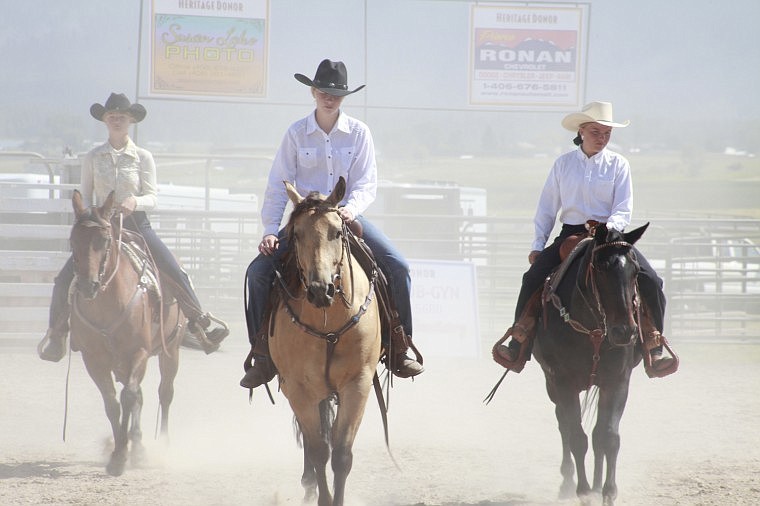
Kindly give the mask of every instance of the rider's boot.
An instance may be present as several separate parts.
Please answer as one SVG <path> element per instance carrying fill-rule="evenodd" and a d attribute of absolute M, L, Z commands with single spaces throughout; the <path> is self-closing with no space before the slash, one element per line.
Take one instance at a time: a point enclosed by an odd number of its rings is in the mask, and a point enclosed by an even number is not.
<path fill-rule="evenodd" d="M 38 345 L 38 355 L 43 360 L 54 362 L 60 361 L 66 355 L 66 339 L 69 331 L 58 328 L 52 327 L 47 330 L 45 335 Z"/>
<path fill-rule="evenodd" d="M 36 348 L 40 358 L 47 361 L 58 362 L 66 355 L 66 340 L 69 330 L 69 324 L 70 308 L 68 302 L 68 284 L 60 282 L 60 278 L 56 278 L 52 296 L 50 312 L 51 314 L 50 321 L 52 322 L 45 335 Z"/>
<path fill-rule="evenodd" d="M 202 313 L 190 321 L 188 325 L 188 329 L 192 335 L 196 337 L 200 343 L 202 348 L 207 355 L 219 349 L 220 344 L 229 334 L 229 327 L 225 322 L 209 313 Z M 215 329 L 209 330 L 211 326 L 212 321 L 218 325 Z"/>
<path fill-rule="evenodd" d="M 517 322 L 505 332 L 504 336 L 495 344 L 492 350 L 493 359 L 502 366 L 517 373 L 522 371 L 529 357 L 536 331 L 536 327 L 539 314 L 541 290 L 537 290 L 530 298 Z M 510 337 L 512 338 L 507 345 L 501 344 Z"/>
<path fill-rule="evenodd" d="M 409 378 L 421 374 L 424 370 L 422 363 L 422 356 L 413 344 L 411 335 L 406 335 L 402 325 L 398 319 L 394 319 L 391 332 L 391 348 L 389 368 L 394 375 L 401 378 Z M 418 359 L 412 359 L 406 354 L 411 347 Z"/>
<path fill-rule="evenodd" d="M 651 378 L 660 378 L 676 372 L 679 366 L 679 361 L 678 357 L 671 349 L 664 335 L 656 328 L 652 319 L 644 304 L 641 316 L 641 329 L 643 341 L 643 361 L 646 374 Z M 671 356 L 664 356 L 663 352 L 665 347 Z"/>
<path fill-rule="evenodd" d="M 201 309 L 201 304 L 196 295 L 191 280 L 183 270 L 183 277 L 180 282 L 168 276 L 162 277 L 162 283 L 172 288 L 173 294 L 183 313 L 188 319 L 188 332 L 196 339 L 207 355 L 219 349 L 220 344 L 229 334 L 229 327 L 224 321 Z M 216 327 L 210 330 L 212 323 L 216 323 Z"/>
<path fill-rule="evenodd" d="M 255 343 L 244 363 L 245 375 L 240 381 L 241 387 L 251 389 L 255 388 L 272 380 L 277 375 L 277 370 L 272 361 L 269 353 L 268 340 L 264 333 L 260 332 L 255 339 Z"/>

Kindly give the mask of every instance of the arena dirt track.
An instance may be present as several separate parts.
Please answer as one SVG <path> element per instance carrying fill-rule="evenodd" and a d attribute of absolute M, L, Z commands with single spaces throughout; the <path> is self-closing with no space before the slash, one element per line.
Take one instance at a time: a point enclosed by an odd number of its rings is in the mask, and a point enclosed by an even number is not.
<path fill-rule="evenodd" d="M 156 422 L 157 363 L 154 358 L 144 388 L 143 432 L 149 458 L 147 467 L 130 468 L 118 479 L 107 475 L 103 467 L 112 443 L 100 396 L 85 371 L 79 353 L 72 356 L 69 391 L 67 441 L 62 441 L 67 363 L 42 363 L 31 349 L 0 349 L 2 415 L 0 419 L 0 504 L 105 505 L 301 505 L 301 452 L 294 440 L 290 409 L 280 393 L 275 407 L 258 390 L 251 405 L 238 385 L 244 351 L 242 344 L 232 343 L 210 356 L 184 348 L 170 420 L 171 441 L 168 449 L 152 437 Z M 543 378 L 536 363 L 530 363 L 522 374 L 509 377 L 490 406 L 481 402 L 500 375 L 500 368 L 489 359 L 459 360 L 437 358 L 427 353 L 427 371 L 416 382 L 397 382 L 390 401 L 391 448 L 401 470 L 395 468 L 384 447 L 378 407 L 370 402 L 354 450 L 354 466 L 348 482 L 347 504 L 361 506 L 462 505 L 492 506 L 578 504 L 575 500 L 558 502 L 560 447 L 553 410 L 543 389 Z M 636 370 L 622 427 L 618 505 L 760 505 L 760 395 L 760 346 L 744 344 L 724 346 L 674 343 L 682 357 L 682 371 L 662 380 L 648 380 L 642 370 Z M 711 352 L 718 353 L 718 361 L 708 360 Z"/>

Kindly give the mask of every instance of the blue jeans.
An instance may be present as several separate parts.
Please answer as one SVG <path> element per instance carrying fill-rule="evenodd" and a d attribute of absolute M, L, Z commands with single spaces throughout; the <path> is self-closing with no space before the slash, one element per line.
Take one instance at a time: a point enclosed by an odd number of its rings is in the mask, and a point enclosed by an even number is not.
<path fill-rule="evenodd" d="M 399 250 L 395 247 L 384 233 L 361 215 L 356 219 L 361 223 L 363 230 L 363 239 L 372 251 L 379 266 L 388 279 L 391 295 L 397 308 L 402 325 L 407 335 L 412 336 L 412 316 L 410 295 L 411 281 L 409 265 Z M 288 247 L 286 235 L 284 229 L 278 233 L 279 245 L 274 255 L 258 255 L 249 265 L 247 269 L 248 295 L 248 327 L 249 341 L 254 345 L 254 339 L 261 326 L 270 292 L 275 276 L 275 261 L 279 260 Z"/>

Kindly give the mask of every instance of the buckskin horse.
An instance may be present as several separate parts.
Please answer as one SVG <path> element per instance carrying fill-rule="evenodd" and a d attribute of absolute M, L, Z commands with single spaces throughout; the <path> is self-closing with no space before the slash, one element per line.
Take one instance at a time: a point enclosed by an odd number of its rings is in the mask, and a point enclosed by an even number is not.
<path fill-rule="evenodd" d="M 544 292 L 543 322 L 539 322 L 533 354 L 543 370 L 548 394 L 555 408 L 563 448 L 561 497 L 571 496 L 573 489 L 583 503 L 589 502 L 591 492 L 601 493 L 604 505 L 612 505 L 617 495 L 616 466 L 620 442 L 619 426 L 628 396 L 631 371 L 641 360 L 639 317 L 639 295 L 636 282 L 639 269 L 633 244 L 642 236 L 648 224 L 626 234 L 599 224 L 591 236 L 578 244 L 564 275 L 551 277 Z M 593 489 L 589 486 L 584 462 L 589 440 L 582 427 L 582 411 L 579 395 L 593 386 L 598 387 L 597 418 L 592 437 L 594 456 Z M 573 458 L 577 475 L 577 488 L 574 482 Z M 605 463 L 606 473 L 602 482 Z"/>
<path fill-rule="evenodd" d="M 303 442 L 304 468 L 301 482 L 305 490 L 305 500 L 312 501 L 318 491 L 318 506 L 341 506 L 344 502 L 345 484 L 353 462 L 352 446 L 362 419 L 381 351 L 381 327 L 374 289 L 374 275 L 367 276 L 351 253 L 347 228 L 337 212 L 337 206 L 344 196 L 345 180 L 341 177 L 330 195 L 325 198 L 314 192 L 303 198 L 290 183 L 285 183 L 287 193 L 294 207 L 287 225 L 289 252 L 282 273 L 278 272 L 278 298 L 268 330 L 271 357 L 278 370 L 281 389 L 292 407 Z M 327 483 L 326 466 L 330 458 L 334 477 L 332 497 Z"/>
<path fill-rule="evenodd" d="M 173 383 L 178 370 L 179 346 L 184 335 L 185 318 L 168 292 L 158 298 L 156 282 L 151 288 L 150 273 L 145 264 L 139 269 L 126 253 L 124 236 L 128 233 L 114 217 L 114 192 L 110 193 L 101 207 L 85 207 L 80 193 L 75 189 L 72 200 L 76 219 L 70 237 L 75 269 L 71 292 L 71 348 L 81 352 L 86 369 L 102 395 L 107 416 L 113 432 L 114 448 L 106 468 L 109 474 L 117 476 L 123 473 L 128 455 L 128 445 L 131 440 L 131 461 L 137 465 L 143 456 L 140 420 L 143 399 L 141 387 L 149 357 L 158 354 L 160 374 L 159 397 L 161 416 L 160 434 L 168 437 L 168 415 L 174 392 Z M 119 401 L 116 396 L 114 379 L 123 385 Z"/>

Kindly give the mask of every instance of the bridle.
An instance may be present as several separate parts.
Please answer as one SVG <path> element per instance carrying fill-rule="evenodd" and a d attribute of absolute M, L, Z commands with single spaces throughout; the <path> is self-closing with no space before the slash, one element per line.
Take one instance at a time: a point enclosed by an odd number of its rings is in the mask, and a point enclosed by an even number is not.
<path fill-rule="evenodd" d="M 99 265 L 98 276 L 96 280 L 98 284 L 99 288 L 97 293 L 104 292 L 115 276 L 118 271 L 120 263 L 120 257 L 119 252 L 122 246 L 123 213 L 119 213 L 119 235 L 117 239 L 115 264 L 110 274 L 105 282 L 101 282 L 103 278 L 111 256 L 113 236 L 112 232 L 113 228 L 110 223 L 104 225 L 93 220 L 89 219 L 81 221 L 78 225 L 88 228 L 96 228 L 106 231 L 106 236 L 105 253 Z"/>
<path fill-rule="evenodd" d="M 377 278 L 377 271 L 374 270 L 369 280 L 370 286 L 364 302 L 353 316 L 348 319 L 339 329 L 328 332 L 321 332 L 301 322 L 297 315 L 287 301 L 294 300 L 302 300 L 304 296 L 299 297 L 292 294 L 288 287 L 280 268 L 276 268 L 275 272 L 282 297 L 284 309 L 294 324 L 306 333 L 325 340 L 329 343 L 336 344 L 340 336 L 357 324 L 360 319 L 366 312 L 374 297 L 374 290 Z M 348 234 L 351 232 L 343 221 L 341 239 L 341 257 L 336 271 L 332 276 L 332 281 L 342 281 L 342 267 L 346 260 L 351 258 L 350 240 Z M 345 296 L 345 292 L 339 283 L 336 291 L 347 308 L 353 307 L 355 288 L 353 264 L 349 261 L 351 296 L 350 302 Z M 297 238 L 293 237 L 291 247 L 295 253 L 299 280 L 305 291 L 306 287 L 303 271 L 298 254 Z M 337 209 L 331 209 L 327 211 L 337 211 Z"/>
<path fill-rule="evenodd" d="M 105 253 L 99 267 L 97 282 L 99 286 L 94 298 L 100 293 L 104 292 L 115 277 L 119 269 L 123 236 L 123 213 L 119 213 L 119 233 L 115 250 L 115 265 L 105 282 L 101 283 L 107 268 L 113 248 L 111 247 L 113 239 L 112 232 L 113 228 L 110 223 L 104 225 L 93 220 L 83 220 L 77 224 L 87 228 L 98 228 L 106 231 Z M 132 310 L 141 298 L 144 302 L 146 300 L 141 296 L 147 293 L 147 286 L 143 283 L 144 271 L 140 277 L 134 293 L 129 302 L 120 313 L 119 317 L 114 320 L 105 328 L 100 327 L 91 322 L 82 312 L 79 303 L 79 290 L 72 301 L 72 311 L 87 327 L 105 337 L 111 337 L 115 332 L 127 319 Z M 147 267 L 143 264 L 143 271 Z"/>
<path fill-rule="evenodd" d="M 364 301 L 355 313 L 337 329 L 327 332 L 322 332 L 302 322 L 289 303 L 292 300 L 302 300 L 305 296 L 295 297 L 289 289 L 281 270 L 278 266 L 275 270 L 283 308 L 293 324 L 297 326 L 301 331 L 316 338 L 324 340 L 327 344 L 327 355 L 325 371 L 325 379 L 329 382 L 329 369 L 332 355 L 340 337 L 356 325 L 367 311 L 374 298 L 376 281 L 378 276 L 377 269 L 373 269 L 372 274 L 369 279 L 369 288 Z M 341 246 L 341 258 L 338 264 L 337 270 L 332 276 L 333 283 L 338 281 L 336 292 L 341 298 L 347 308 L 353 307 L 355 289 L 353 267 L 351 260 L 350 231 L 346 223 L 342 221 Z M 291 240 L 290 245 L 295 254 L 299 281 L 305 291 L 307 289 L 300 260 L 298 256 L 298 246 L 297 239 L 294 235 Z M 342 288 L 342 266 L 347 261 L 349 267 L 351 291 L 351 301 L 347 299 Z M 326 212 L 337 212 L 337 208 L 329 208 Z"/>
<path fill-rule="evenodd" d="M 564 321 L 577 332 L 588 335 L 593 348 L 592 363 L 592 369 L 588 386 L 595 384 L 600 356 L 601 347 L 606 338 L 608 332 L 606 314 L 603 308 L 596 278 L 595 263 L 595 256 L 599 250 L 614 247 L 627 247 L 632 249 L 625 256 L 634 263 L 637 273 L 639 269 L 639 264 L 633 252 L 631 243 L 621 240 L 595 245 L 589 253 L 589 259 L 584 277 L 586 286 L 590 288 L 592 301 L 586 297 L 586 292 L 580 284 L 580 276 L 575 277 L 576 289 L 583 299 L 585 305 L 595 317 L 595 328 L 590 330 L 579 321 L 571 316 L 554 289 L 550 287 L 548 297 Z M 635 314 L 635 321 L 640 321 L 640 309 L 638 284 L 634 275 L 633 289 L 634 293 L 633 302 L 633 310 Z"/>

